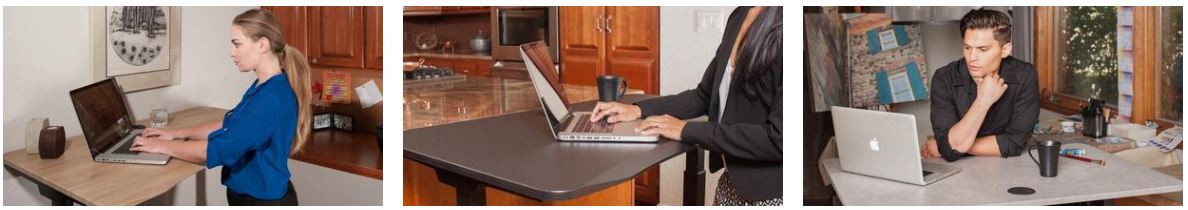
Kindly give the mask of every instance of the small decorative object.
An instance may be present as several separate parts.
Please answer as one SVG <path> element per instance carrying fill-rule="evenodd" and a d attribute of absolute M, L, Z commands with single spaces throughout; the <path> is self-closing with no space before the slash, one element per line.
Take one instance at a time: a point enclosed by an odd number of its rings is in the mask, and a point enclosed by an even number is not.
<path fill-rule="evenodd" d="M 35 154 L 39 153 L 39 142 L 41 131 L 45 128 L 49 126 L 48 118 L 31 118 L 27 123 L 25 136 L 26 142 L 26 152 L 29 154 Z"/>
<path fill-rule="evenodd" d="M 351 100 L 351 75 L 347 72 L 325 71 L 323 74 L 323 80 L 324 84 L 322 94 L 322 100 L 327 102 L 349 104 Z"/>
<path fill-rule="evenodd" d="M 320 82 L 316 81 L 312 83 L 312 85 L 311 94 L 315 96 L 315 98 L 321 98 L 321 94 L 323 90 L 323 84 Z"/>
<path fill-rule="evenodd" d="M 312 129 L 317 130 L 329 128 L 332 128 L 348 132 L 353 131 L 353 117 L 349 115 L 333 112 L 328 112 L 324 113 L 315 114 L 313 117 Z"/>
<path fill-rule="evenodd" d="M 41 130 L 39 144 L 40 153 L 39 154 L 42 159 L 58 159 L 64 152 L 65 147 L 64 130 L 61 126 L 50 126 Z"/>

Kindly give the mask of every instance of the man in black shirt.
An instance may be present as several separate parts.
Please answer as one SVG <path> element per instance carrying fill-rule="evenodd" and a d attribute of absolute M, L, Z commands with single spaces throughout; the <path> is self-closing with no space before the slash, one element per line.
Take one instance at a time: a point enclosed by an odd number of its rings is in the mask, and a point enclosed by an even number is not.
<path fill-rule="evenodd" d="M 1033 127 L 1037 122 L 1039 109 L 1037 72 L 1033 65 L 1009 56 L 1012 50 L 1010 17 L 998 11 L 979 9 L 967 13 L 960 22 L 964 58 L 953 62 L 937 70 L 931 84 L 931 121 L 935 137 L 931 137 L 921 148 L 921 154 L 926 158 L 942 158 L 951 162 L 967 155 L 1008 157 L 1022 154 L 1025 150 L 1025 142 L 1031 136 Z"/>

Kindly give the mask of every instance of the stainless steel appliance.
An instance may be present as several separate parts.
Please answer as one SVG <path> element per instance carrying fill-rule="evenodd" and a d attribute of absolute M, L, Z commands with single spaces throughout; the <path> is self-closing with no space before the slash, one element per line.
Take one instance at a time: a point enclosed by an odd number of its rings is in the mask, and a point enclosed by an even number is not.
<path fill-rule="evenodd" d="M 557 50 L 559 46 L 558 7 L 522 6 L 514 7 L 493 7 L 491 14 L 491 54 L 494 62 L 491 69 L 493 76 L 515 78 L 528 79 L 527 69 L 519 52 L 518 45 L 544 40 L 549 47 L 549 56 L 554 57 L 554 65 L 561 60 Z"/>

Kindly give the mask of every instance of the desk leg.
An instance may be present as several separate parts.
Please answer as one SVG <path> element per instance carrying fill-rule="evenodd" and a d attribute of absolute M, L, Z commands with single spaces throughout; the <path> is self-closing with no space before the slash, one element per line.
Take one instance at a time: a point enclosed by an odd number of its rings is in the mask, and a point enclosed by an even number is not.
<path fill-rule="evenodd" d="M 704 167 L 704 155 L 701 149 L 694 149 L 694 150 L 686 153 L 686 169 L 684 172 L 684 181 L 683 185 L 684 189 L 683 201 L 683 205 L 688 206 L 704 206 L 706 174 Z"/>
<path fill-rule="evenodd" d="M 72 198 L 52 188 L 41 183 L 37 183 L 38 187 L 39 193 L 44 196 L 51 200 L 51 204 L 54 206 L 72 206 L 76 202 Z"/>
<path fill-rule="evenodd" d="M 439 169 L 435 169 L 439 182 L 454 187 L 456 190 L 456 204 L 459 206 L 486 206 L 486 199 L 485 186 L 476 180 L 447 171 Z"/>

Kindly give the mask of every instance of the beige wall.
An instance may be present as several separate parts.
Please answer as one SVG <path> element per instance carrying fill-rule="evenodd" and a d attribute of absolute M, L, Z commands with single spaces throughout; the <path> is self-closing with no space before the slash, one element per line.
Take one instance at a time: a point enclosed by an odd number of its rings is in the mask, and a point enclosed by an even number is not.
<path fill-rule="evenodd" d="M 65 125 L 68 136 L 81 135 L 78 121 L 68 97 L 68 91 L 92 83 L 88 11 L 87 7 L 4 7 L 4 47 L 3 86 L 4 152 L 25 148 L 23 124 L 32 117 L 48 117 L 53 125 Z M 180 81 L 176 85 L 132 93 L 126 95 L 136 118 L 146 118 L 149 105 L 166 104 L 173 111 L 198 106 L 209 106 L 229 109 L 239 102 L 239 98 L 255 78 L 254 74 L 238 72 L 229 59 L 230 22 L 234 16 L 252 7 L 186 7 L 182 9 L 182 45 Z M 291 160 L 289 164 L 301 203 L 307 205 L 382 205 L 382 181 Z M 219 172 L 216 168 L 182 182 L 172 191 L 147 203 L 151 205 L 225 205 L 225 188 L 219 183 Z M 26 178 L 15 176 L 13 171 L 4 169 L 4 205 L 48 205 L 49 201 L 39 194 L 35 185 Z M 205 202 L 198 195 L 199 177 L 205 179 Z"/>

